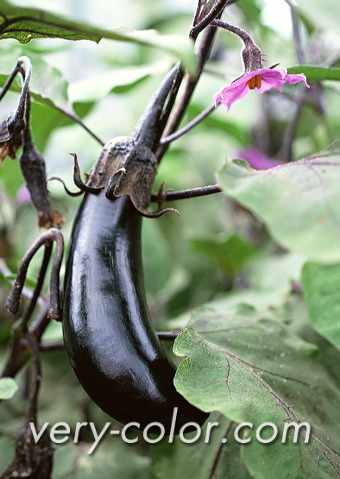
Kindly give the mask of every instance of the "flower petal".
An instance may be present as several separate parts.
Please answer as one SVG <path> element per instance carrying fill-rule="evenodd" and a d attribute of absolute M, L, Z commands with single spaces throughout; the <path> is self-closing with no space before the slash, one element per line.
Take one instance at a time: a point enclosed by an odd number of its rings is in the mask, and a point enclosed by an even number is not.
<path fill-rule="evenodd" d="M 232 104 L 246 95 L 250 89 L 248 85 L 248 81 L 255 76 L 261 76 L 261 88 L 252 88 L 260 93 L 263 93 L 273 88 L 276 88 L 280 91 L 282 91 L 282 85 L 286 83 L 291 84 L 295 84 L 300 82 L 304 82 L 305 86 L 309 88 L 309 86 L 306 81 L 306 77 L 302 74 L 294 75 L 287 74 L 287 70 L 282 67 L 274 69 L 265 69 L 265 68 L 251 72 L 241 76 L 215 95 L 215 106 L 217 107 L 219 103 L 223 103 L 229 109 Z"/>
<path fill-rule="evenodd" d="M 232 103 L 244 97 L 247 93 L 249 89 L 246 83 L 242 82 L 237 85 L 232 84 L 224 88 L 219 92 L 215 96 L 215 106 L 217 107 L 219 103 L 224 104 L 229 109 Z"/>
<path fill-rule="evenodd" d="M 304 74 L 286 74 L 285 78 L 285 82 L 289 84 L 295 84 L 299 82 L 304 82 L 304 85 L 308 88 L 310 88 L 310 85 L 308 85 L 306 78 Z"/>

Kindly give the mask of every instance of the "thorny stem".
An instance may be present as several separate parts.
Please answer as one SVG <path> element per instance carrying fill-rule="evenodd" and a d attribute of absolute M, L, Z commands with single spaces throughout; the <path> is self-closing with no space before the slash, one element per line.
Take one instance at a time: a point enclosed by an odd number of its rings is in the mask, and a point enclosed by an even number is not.
<path fill-rule="evenodd" d="M 211 113 L 216 109 L 215 105 L 212 105 L 208 107 L 190 122 L 187 125 L 173 133 L 161 139 L 160 144 L 166 144 L 171 142 L 175 140 L 189 131 L 203 120 Z"/>

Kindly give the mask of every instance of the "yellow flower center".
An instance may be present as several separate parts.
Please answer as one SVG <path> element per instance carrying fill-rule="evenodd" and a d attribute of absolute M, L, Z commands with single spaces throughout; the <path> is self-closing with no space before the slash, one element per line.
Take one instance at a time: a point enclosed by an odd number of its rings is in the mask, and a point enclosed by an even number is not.
<path fill-rule="evenodd" d="M 247 86 L 248 84 L 249 89 L 260 88 L 261 86 L 261 77 L 260 75 L 256 75 L 247 81 Z"/>

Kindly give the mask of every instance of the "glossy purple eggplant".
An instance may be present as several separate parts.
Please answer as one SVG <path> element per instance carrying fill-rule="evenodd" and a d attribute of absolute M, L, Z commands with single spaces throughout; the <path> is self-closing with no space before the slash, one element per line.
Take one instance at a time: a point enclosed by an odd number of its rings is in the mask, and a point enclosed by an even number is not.
<path fill-rule="evenodd" d="M 173 382 L 175 367 L 167 357 L 158 339 L 151 322 L 145 296 L 141 252 L 141 217 L 126 195 L 110 201 L 102 192 L 97 195 L 88 193 L 84 199 L 74 226 L 68 259 L 64 292 L 64 307 L 63 330 L 66 351 L 72 366 L 81 384 L 87 393 L 102 410 L 121 423 L 138 422 L 142 430 L 153 421 L 160 422 L 169 434 L 174 407 L 178 408 L 175 433 L 187 422 L 203 423 L 208 416 L 190 404 L 176 391 Z"/>
<path fill-rule="evenodd" d="M 166 77 L 151 100 L 131 137 L 111 140 L 106 144 L 98 161 L 88 176 L 88 189 L 74 224 L 65 277 L 63 305 L 63 330 L 66 353 L 82 386 L 97 405 L 113 418 L 122 423 L 135 422 L 139 429 L 143 429 L 153 422 L 161 423 L 167 433 L 176 432 L 188 422 L 195 422 L 201 425 L 206 419 L 207 415 L 186 401 L 175 389 L 173 382 L 176 369 L 165 353 L 151 322 L 146 301 L 141 253 L 141 235 L 142 213 L 146 216 L 157 159 L 154 154 L 164 127 L 163 107 L 178 72 L 176 66 Z M 177 420 L 174 430 L 171 423 L 175 411 L 177 411 Z M 122 193 L 123 183 L 127 193 Z M 98 194 L 96 188 L 102 189 Z"/>

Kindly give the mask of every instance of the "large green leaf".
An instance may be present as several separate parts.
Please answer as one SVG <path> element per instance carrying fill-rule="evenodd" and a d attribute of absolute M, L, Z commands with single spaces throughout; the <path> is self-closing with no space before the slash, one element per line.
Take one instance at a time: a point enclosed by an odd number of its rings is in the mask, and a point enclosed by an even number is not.
<path fill-rule="evenodd" d="M 330 265 L 323 265 L 312 263 L 307 263 L 303 269 L 301 278 L 305 300 L 307 304 L 309 317 L 312 325 L 316 331 L 325 337 L 340 349 L 340 297 L 339 293 L 340 289 L 340 264 Z"/>
<path fill-rule="evenodd" d="M 70 84 L 69 89 L 69 96 L 72 103 L 91 103 L 101 99 L 110 93 L 121 93 L 129 90 L 151 75 L 161 72 L 167 73 L 169 65 L 162 62 L 162 64 L 154 64 L 138 66 L 132 66 L 116 69 L 83 79 Z"/>
<path fill-rule="evenodd" d="M 30 93 L 35 100 L 45 105 L 57 108 L 70 109 L 67 93 L 68 84 L 65 79 L 57 68 L 53 67 L 45 61 L 38 55 L 31 52 L 29 55 L 32 65 L 32 75 L 30 83 Z M 3 86 L 9 75 L 16 65 L 18 58 L 24 54 L 21 48 L 13 48 L 10 50 L 5 49 L 1 51 L 0 76 L 0 87 Z M 19 74 L 10 88 L 14 91 L 21 92 L 22 82 Z"/>
<path fill-rule="evenodd" d="M 328 263 L 340 261 L 340 188 L 340 146 L 338 142 L 330 151 L 281 166 L 267 170 L 254 170 L 246 163 L 240 160 L 227 160 L 219 175 L 221 185 L 227 194 L 249 209 L 265 223 L 274 239 L 287 249 L 307 255 L 310 259 L 320 262 Z"/>
<path fill-rule="evenodd" d="M 318 82 L 320 81 L 329 80 L 340 81 L 340 68 L 329 68 L 316 66 L 302 65 L 297 65 L 299 66 L 294 66 L 287 69 L 288 74 L 298 74 L 303 73 L 306 77 L 308 81 L 314 81 Z"/>
<path fill-rule="evenodd" d="M 0 15 L 2 19 L 0 26 L 0 39 L 14 38 L 23 43 L 27 43 L 33 39 L 38 38 L 61 38 L 69 40 L 90 40 L 98 43 L 103 38 L 119 41 L 136 43 L 142 45 L 146 45 L 161 49 L 182 60 L 189 69 L 193 70 L 196 63 L 193 51 L 193 44 L 188 38 L 180 35 L 162 35 L 156 31 L 152 30 L 144 31 L 133 31 L 122 28 L 104 29 L 79 22 L 67 19 L 63 17 L 40 9 L 30 8 L 25 8 L 12 5 L 5 0 L 0 0 Z"/>
<path fill-rule="evenodd" d="M 175 386 L 189 401 L 206 411 L 218 411 L 238 423 L 249 422 L 253 424 L 253 429 L 245 429 L 243 439 L 250 438 L 250 443 L 243 448 L 242 454 L 248 469 L 255 478 L 272 479 L 274 467 L 276 479 L 293 478 L 298 479 L 335 478 L 334 469 L 338 461 L 336 419 L 338 412 L 339 390 L 333 378 L 319 360 L 319 352 L 317 347 L 300 339 L 281 323 L 258 316 L 253 308 L 243 308 L 220 312 L 206 309 L 198 310 L 190 323 L 198 332 L 190 328 L 185 330 L 177 339 L 174 346 L 175 355 L 187 357 L 180 365 L 175 378 Z M 311 425 L 312 433 L 308 443 L 303 442 L 304 434 L 300 434 L 300 440 L 294 445 L 291 435 L 284 445 L 281 441 L 286 422 L 306 422 Z M 261 444 L 255 437 L 255 431 L 260 425 L 269 422 L 278 427 L 278 440 L 268 444 Z"/>

